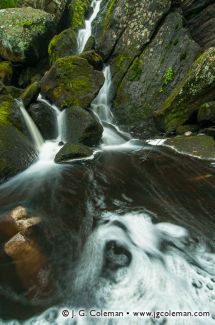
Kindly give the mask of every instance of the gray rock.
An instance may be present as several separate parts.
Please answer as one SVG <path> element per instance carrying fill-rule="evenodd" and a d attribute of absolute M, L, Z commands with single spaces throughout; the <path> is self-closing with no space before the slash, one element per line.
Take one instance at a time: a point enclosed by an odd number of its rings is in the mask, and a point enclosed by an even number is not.
<path fill-rule="evenodd" d="M 83 158 L 87 157 L 92 155 L 93 151 L 91 149 L 84 145 L 78 144 L 72 144 L 68 143 L 64 145 L 57 154 L 55 158 L 55 162 L 58 163 L 63 163 L 67 161 L 72 159 Z"/>
<path fill-rule="evenodd" d="M 81 143 L 90 146 L 98 144 L 101 139 L 103 131 L 103 127 L 95 116 L 92 112 L 81 108 L 82 107 L 72 107 L 64 111 L 65 131 L 64 138 L 66 142 L 75 143 Z"/>
<path fill-rule="evenodd" d="M 198 115 L 197 116 L 198 122 L 211 122 L 212 124 L 215 123 L 215 101 L 211 101 L 213 102 L 209 102 L 202 105 L 198 111 Z"/>

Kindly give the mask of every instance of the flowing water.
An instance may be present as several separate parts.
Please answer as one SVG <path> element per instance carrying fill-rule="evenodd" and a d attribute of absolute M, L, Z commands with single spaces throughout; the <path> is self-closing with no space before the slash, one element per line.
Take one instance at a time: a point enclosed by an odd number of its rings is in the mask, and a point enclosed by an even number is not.
<path fill-rule="evenodd" d="M 24 324 L 28 325 L 71 324 L 171 324 L 215 324 L 215 216 L 215 171 L 211 163 L 180 155 L 167 148 L 156 146 L 133 139 L 114 124 L 114 117 L 111 112 L 110 94 L 111 88 L 111 74 L 110 67 L 106 66 L 104 70 L 105 82 L 97 97 L 92 104 L 92 108 L 103 124 L 104 128 L 102 143 L 95 151 L 93 159 L 76 161 L 63 165 L 54 164 L 54 158 L 59 148 L 59 142 L 64 140 L 64 114 L 40 96 L 38 100 L 50 105 L 57 117 L 58 136 L 51 141 L 43 142 L 36 127 L 20 102 L 20 108 L 35 145 L 39 150 L 38 161 L 22 173 L 11 179 L 0 187 L 1 215 L 18 205 L 22 205 L 41 218 L 42 222 L 39 230 L 40 240 L 47 254 L 54 276 L 54 288 L 45 298 L 34 297 L 34 305 L 30 304 L 27 293 L 21 291 L 6 273 L 0 281 L 0 324 Z M 93 1 L 94 13 L 86 23 L 86 29 L 79 32 L 79 48 L 81 52 L 91 32 L 91 25 L 99 11 L 100 1 Z M 86 314 L 91 310 L 116 311 L 124 313 L 124 317 L 94 317 L 95 311 L 90 315 L 72 318 L 74 312 L 80 309 L 85 310 Z M 160 317 L 158 312 L 210 312 L 210 317 Z M 150 316 L 133 315 L 138 311 L 156 312 Z M 62 317 L 62 310 L 69 310 L 67 317 Z"/>

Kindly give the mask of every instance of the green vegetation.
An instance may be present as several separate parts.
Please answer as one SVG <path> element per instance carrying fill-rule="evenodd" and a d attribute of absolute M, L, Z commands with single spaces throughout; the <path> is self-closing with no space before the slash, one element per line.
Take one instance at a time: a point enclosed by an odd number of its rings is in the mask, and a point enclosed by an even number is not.
<path fill-rule="evenodd" d="M 90 4 L 90 1 L 88 0 L 75 0 L 68 6 L 69 8 L 70 13 L 71 27 L 75 30 L 77 30 L 83 27 L 84 26 L 85 14 Z"/>
<path fill-rule="evenodd" d="M 17 1 L 18 0 L 1 0 L 0 3 L 0 9 L 11 8 L 16 7 Z"/>
<path fill-rule="evenodd" d="M 10 111 L 12 104 L 12 97 L 8 96 L 4 96 L 0 101 L 0 125 L 5 125 L 9 123 L 9 117 Z"/>
<path fill-rule="evenodd" d="M 136 58 L 133 63 L 130 70 L 132 73 L 130 77 L 129 78 L 130 81 L 133 81 L 137 79 L 138 80 L 143 72 L 144 72 L 144 70 L 142 66 L 143 60 L 139 58 Z"/>
<path fill-rule="evenodd" d="M 166 86 L 171 82 L 173 81 L 174 77 L 174 72 L 172 68 L 171 67 L 166 71 L 166 75 L 165 73 L 163 80 L 164 80 L 164 85 L 166 85 Z"/>

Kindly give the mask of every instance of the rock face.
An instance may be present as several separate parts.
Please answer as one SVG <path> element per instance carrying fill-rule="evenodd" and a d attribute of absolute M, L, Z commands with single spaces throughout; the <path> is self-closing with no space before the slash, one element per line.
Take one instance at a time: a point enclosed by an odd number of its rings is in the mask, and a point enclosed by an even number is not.
<path fill-rule="evenodd" d="M 52 139 L 55 139 L 57 136 L 57 121 L 56 116 L 51 108 L 47 105 L 43 103 L 33 103 L 28 109 L 28 113 L 29 113 L 36 124 L 44 140 Z"/>
<path fill-rule="evenodd" d="M 135 59 L 118 87 L 114 102 L 115 113 L 121 123 L 129 125 L 136 124 L 140 125 L 140 121 L 142 121 L 142 127 L 148 125 L 150 118 L 153 125 L 152 117 L 153 112 L 159 108 L 161 103 L 164 101 L 188 70 L 192 64 L 199 50 L 199 46 L 191 39 L 186 28 L 183 27 L 183 19 L 180 13 L 176 12 L 168 15 L 155 37 L 143 52 Z"/>
<path fill-rule="evenodd" d="M 104 80 L 104 77 L 102 73 L 93 69 L 93 68 L 88 62 L 88 61 L 77 56 L 71 56 L 63 58 L 57 60 L 50 70 L 46 73 L 41 82 L 41 89 L 43 95 L 54 103 L 61 109 L 67 108 L 73 106 L 79 106 L 83 108 L 88 108 L 94 98 L 95 98 L 103 84 Z"/>
<path fill-rule="evenodd" d="M 77 43 L 76 34 L 72 28 L 70 28 L 65 30 L 59 34 L 55 36 L 54 36 L 49 45 L 48 49 L 49 59 L 51 64 L 52 64 L 59 58 L 60 58 L 73 55 L 77 53 Z"/>
<path fill-rule="evenodd" d="M 66 109 L 64 113 L 65 129 L 64 139 L 70 143 L 81 143 L 85 145 L 89 145 L 90 146 L 98 144 L 101 139 L 103 131 L 103 127 L 93 113 L 80 107 L 73 107 Z"/>
<path fill-rule="evenodd" d="M 79 144 L 70 144 L 68 143 L 64 145 L 57 154 L 55 158 L 55 162 L 58 163 L 63 163 L 67 161 L 72 159 L 83 158 L 87 157 L 92 155 L 93 151 L 86 146 Z"/>
<path fill-rule="evenodd" d="M 53 15 L 46 13 L 43 11 L 30 8 L 11 8 L 11 9 L 0 10 L 0 55 L 7 60 L 14 62 L 22 62 L 32 63 L 38 60 L 47 53 L 47 45 L 54 32 L 56 23 Z"/>
<path fill-rule="evenodd" d="M 197 115 L 198 122 L 202 123 L 206 123 L 208 122 L 214 124 L 215 124 L 215 101 L 211 101 L 213 102 L 209 102 L 202 105 L 198 111 L 198 117 Z"/>
<path fill-rule="evenodd" d="M 202 54 L 193 64 L 191 68 L 184 78 L 176 87 L 173 91 L 171 95 L 167 98 L 163 105 L 155 114 L 155 118 L 159 127 L 163 130 L 169 131 L 173 131 L 179 126 L 185 123 L 200 107 L 204 103 L 212 100 L 215 98 L 214 94 L 215 86 L 215 49 L 211 48 Z"/>

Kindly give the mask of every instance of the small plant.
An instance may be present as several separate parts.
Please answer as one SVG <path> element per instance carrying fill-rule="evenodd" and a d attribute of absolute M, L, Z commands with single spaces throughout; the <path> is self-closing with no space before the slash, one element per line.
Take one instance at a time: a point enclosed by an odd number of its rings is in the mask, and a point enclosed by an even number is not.
<path fill-rule="evenodd" d="M 16 7 L 17 0 L 0 0 L 0 9 L 3 9 Z"/>
<path fill-rule="evenodd" d="M 18 25 L 20 25 L 24 27 L 28 27 L 32 25 L 33 23 L 33 21 L 29 20 L 23 20 L 25 21 L 20 21 L 19 20 Z"/>
<path fill-rule="evenodd" d="M 171 82 L 173 81 L 174 77 L 174 72 L 172 68 L 171 67 L 166 71 L 166 75 L 165 73 L 163 80 L 164 82 L 165 87 L 166 86 Z"/>

